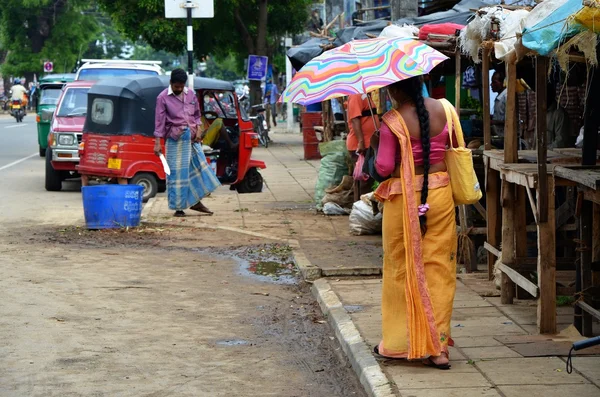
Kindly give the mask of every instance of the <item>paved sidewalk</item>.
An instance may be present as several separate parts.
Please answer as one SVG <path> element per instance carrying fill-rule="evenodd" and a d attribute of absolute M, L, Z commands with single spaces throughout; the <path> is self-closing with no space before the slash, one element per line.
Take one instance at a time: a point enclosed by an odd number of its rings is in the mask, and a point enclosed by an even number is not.
<path fill-rule="evenodd" d="M 343 279 L 342 276 L 379 275 L 381 268 L 381 236 L 353 236 L 349 234 L 348 217 L 328 217 L 314 211 L 313 195 L 320 161 L 304 161 L 301 134 L 276 133 L 271 136 L 274 142 L 268 149 L 257 148 L 253 156 L 265 161 L 268 168 L 262 171 L 266 184 L 263 193 L 240 195 L 224 186 L 203 202 L 216 213 L 211 217 L 190 214 L 184 219 L 173 218 L 164 195 L 159 196 L 144 213 L 149 221 L 242 231 L 257 236 L 287 241 L 294 247 L 299 268 L 309 266 L 311 277 L 332 276 L 314 281 L 313 292 L 367 392 L 372 396 L 499 396 L 519 396 L 525 393 L 553 396 L 575 395 L 582 397 L 600 396 L 600 357 L 577 357 L 573 360 L 575 372 L 569 375 L 565 370 L 565 358 L 555 356 L 567 353 L 569 344 L 577 337 L 567 335 L 554 341 L 536 335 L 536 302 L 523 301 L 511 306 L 502 306 L 492 285 L 487 285 L 476 275 L 460 275 L 452 327 L 456 346 L 451 348 L 452 370 L 444 372 L 425 367 L 421 364 L 389 360 L 376 361 L 371 351 L 381 338 L 380 278 Z M 571 308 L 558 308 L 559 322 L 564 329 L 572 320 Z M 533 357 L 544 353 L 544 343 L 548 344 L 548 357 Z"/>
<path fill-rule="evenodd" d="M 552 341 L 545 337 L 528 334 L 535 329 L 535 307 L 523 302 L 519 305 L 501 305 L 498 297 L 484 298 L 458 280 L 452 325 L 452 336 L 456 346 L 449 349 L 453 368 L 449 371 L 440 371 L 426 367 L 418 362 L 409 363 L 402 360 L 390 360 L 378 359 L 380 367 L 389 380 L 394 395 L 409 396 L 461 396 L 521 396 L 527 393 L 531 395 L 592 397 L 600 395 L 600 356 L 590 357 L 577 357 L 573 358 L 574 373 L 568 374 L 565 369 L 566 357 L 532 357 L 532 355 L 544 355 L 543 350 L 536 352 L 532 345 L 554 347 L 558 345 L 565 356 L 572 341 L 579 339 L 571 334 L 557 337 Z M 370 351 L 381 339 L 381 279 L 335 280 L 328 279 L 327 286 L 321 285 L 319 290 L 335 293 Z M 562 329 L 566 328 L 572 319 L 571 308 L 557 308 Z M 320 302 L 326 315 L 329 309 Z M 466 283 L 471 276 L 466 276 Z"/>
<path fill-rule="evenodd" d="M 320 164 L 319 160 L 304 160 L 302 138 L 301 134 L 281 133 L 274 133 L 268 149 L 260 147 L 254 150 L 253 157 L 265 161 L 267 168 L 261 171 L 265 181 L 265 186 L 262 193 L 250 194 L 240 194 L 230 190 L 228 186 L 223 186 L 202 202 L 216 213 L 212 216 L 204 216 L 187 210 L 188 217 L 182 218 L 173 218 L 173 211 L 169 210 L 165 194 L 159 194 L 144 213 L 147 221 L 174 224 L 183 223 L 190 226 L 228 227 L 245 231 L 297 242 L 311 262 L 320 268 L 320 274 L 328 276 L 371 275 L 380 275 L 381 263 L 381 236 L 352 236 L 349 232 L 348 216 L 329 217 L 315 211 L 314 194 Z"/>

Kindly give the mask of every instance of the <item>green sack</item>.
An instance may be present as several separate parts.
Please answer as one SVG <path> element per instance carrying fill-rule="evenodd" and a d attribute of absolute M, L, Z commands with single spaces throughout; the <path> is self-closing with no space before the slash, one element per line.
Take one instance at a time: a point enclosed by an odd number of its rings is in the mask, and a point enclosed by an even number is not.
<path fill-rule="evenodd" d="M 318 209 L 322 208 L 322 200 L 325 195 L 325 190 L 337 186 L 342 180 L 344 176 L 349 174 L 348 160 L 348 151 L 346 147 L 346 142 L 342 140 L 320 143 L 319 148 L 322 157 L 318 177 L 315 188 L 315 202 Z"/>

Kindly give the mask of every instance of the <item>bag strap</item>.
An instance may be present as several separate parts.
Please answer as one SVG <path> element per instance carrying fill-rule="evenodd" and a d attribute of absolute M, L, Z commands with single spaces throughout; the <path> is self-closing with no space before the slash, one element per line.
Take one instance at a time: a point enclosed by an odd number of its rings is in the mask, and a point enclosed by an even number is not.
<path fill-rule="evenodd" d="M 446 115 L 449 132 L 450 147 L 453 148 L 453 127 L 454 129 L 454 135 L 456 135 L 458 146 L 459 147 L 465 148 L 466 146 L 462 129 L 458 115 L 454 107 L 446 98 L 440 100 L 444 108 Z"/>

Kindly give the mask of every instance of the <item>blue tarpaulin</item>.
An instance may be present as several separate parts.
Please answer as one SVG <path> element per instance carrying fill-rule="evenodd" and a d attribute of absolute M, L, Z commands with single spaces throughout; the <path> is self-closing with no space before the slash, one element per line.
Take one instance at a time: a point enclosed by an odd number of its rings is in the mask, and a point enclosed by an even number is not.
<path fill-rule="evenodd" d="M 522 39 L 522 43 L 525 47 L 538 53 L 539 55 L 546 56 L 552 51 L 557 48 L 562 39 L 573 35 L 583 30 L 580 26 L 569 22 L 569 18 L 583 8 L 582 0 L 567 0 L 562 3 L 564 3 L 546 17 L 531 27 L 524 29 Z M 530 15 L 530 18 L 534 16 L 535 8 Z"/>

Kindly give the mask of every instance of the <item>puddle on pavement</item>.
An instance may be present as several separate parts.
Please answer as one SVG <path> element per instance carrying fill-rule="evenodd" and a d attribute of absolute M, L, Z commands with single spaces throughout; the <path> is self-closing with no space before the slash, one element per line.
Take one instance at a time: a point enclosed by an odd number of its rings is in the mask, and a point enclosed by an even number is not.
<path fill-rule="evenodd" d="M 268 282 L 279 284 L 296 284 L 298 281 L 298 273 L 293 256 L 292 249 L 288 245 L 280 244 L 267 244 L 258 246 L 242 247 L 235 249 L 230 249 L 226 251 L 219 249 L 208 249 L 198 250 L 201 252 L 233 259 L 239 263 L 240 273 L 244 276 L 259 280 L 259 281 Z"/>
<path fill-rule="evenodd" d="M 344 308 L 348 313 L 354 313 L 359 312 L 363 310 L 363 306 L 359 305 L 345 305 Z"/>
<path fill-rule="evenodd" d="M 234 339 L 230 340 L 220 340 L 216 342 L 216 345 L 225 346 L 237 346 L 250 345 L 250 342 L 245 340 L 239 339 Z"/>

